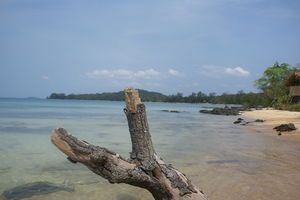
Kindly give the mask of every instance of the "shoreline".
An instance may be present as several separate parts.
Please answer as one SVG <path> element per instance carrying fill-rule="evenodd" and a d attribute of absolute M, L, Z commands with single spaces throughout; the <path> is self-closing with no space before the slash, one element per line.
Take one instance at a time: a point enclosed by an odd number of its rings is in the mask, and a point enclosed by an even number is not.
<path fill-rule="evenodd" d="M 259 119 L 266 120 L 262 123 L 256 123 L 252 126 L 247 126 L 250 128 L 255 130 L 262 129 L 264 130 L 258 132 L 266 132 L 270 133 L 275 136 L 278 136 L 278 132 L 273 129 L 274 127 L 282 124 L 293 123 L 297 129 L 297 130 L 289 132 L 282 132 L 282 136 L 284 137 L 289 136 L 289 138 L 300 140 L 300 112 L 287 111 L 283 110 L 265 109 L 260 110 L 246 111 L 241 112 L 241 116 L 242 116 L 253 119 Z"/>

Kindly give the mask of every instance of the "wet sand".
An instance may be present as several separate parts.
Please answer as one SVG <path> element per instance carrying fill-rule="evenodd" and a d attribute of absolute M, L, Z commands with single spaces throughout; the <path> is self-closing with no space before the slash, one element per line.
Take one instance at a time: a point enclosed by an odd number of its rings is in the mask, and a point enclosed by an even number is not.
<path fill-rule="evenodd" d="M 264 110 L 258 110 L 242 112 L 242 116 L 248 117 L 254 119 L 261 119 L 266 121 L 263 123 L 255 123 L 255 126 L 264 126 L 265 130 L 264 132 L 270 133 L 272 134 L 276 134 L 276 131 L 272 128 L 281 124 L 294 123 L 294 124 L 297 129 L 296 131 L 286 132 L 282 135 L 284 136 L 288 136 L 295 139 L 300 140 L 300 112 L 296 112 L 280 110 L 266 109 L 262 109 Z"/>

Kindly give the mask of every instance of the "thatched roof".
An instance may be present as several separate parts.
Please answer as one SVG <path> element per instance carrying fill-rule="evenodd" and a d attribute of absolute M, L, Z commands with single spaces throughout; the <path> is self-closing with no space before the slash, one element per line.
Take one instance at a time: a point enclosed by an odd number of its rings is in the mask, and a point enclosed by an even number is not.
<path fill-rule="evenodd" d="M 300 80 L 300 72 L 294 72 L 288 79 L 285 84 L 285 85 L 289 87 L 289 86 L 293 86 L 299 84 Z"/>

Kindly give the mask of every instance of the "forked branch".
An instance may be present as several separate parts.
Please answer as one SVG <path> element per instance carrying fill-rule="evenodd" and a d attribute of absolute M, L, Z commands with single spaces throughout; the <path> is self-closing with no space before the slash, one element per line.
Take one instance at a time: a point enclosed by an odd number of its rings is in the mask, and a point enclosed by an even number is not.
<path fill-rule="evenodd" d="M 207 200 L 207 197 L 195 186 L 191 182 L 185 175 L 174 168 L 170 165 L 165 164 L 159 156 L 155 152 L 152 142 L 146 115 L 145 105 L 141 103 L 139 96 L 137 91 L 131 88 L 126 88 L 125 93 L 126 108 L 124 110 L 127 117 L 132 146 L 132 151 L 130 154 L 130 159 L 126 160 L 117 154 L 105 148 L 96 146 L 80 140 L 70 134 L 63 128 L 54 129 L 51 139 L 52 143 L 59 149 L 68 156 L 69 160 L 74 163 L 79 162 L 87 166 L 90 170 L 106 179 L 111 183 L 125 183 L 147 189 L 153 196 L 157 200 Z"/>

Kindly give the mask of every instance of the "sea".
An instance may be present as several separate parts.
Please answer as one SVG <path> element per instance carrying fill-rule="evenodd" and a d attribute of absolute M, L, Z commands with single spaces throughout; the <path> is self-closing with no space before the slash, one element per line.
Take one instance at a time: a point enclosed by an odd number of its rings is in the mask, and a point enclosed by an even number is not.
<path fill-rule="evenodd" d="M 55 200 L 152 200 L 153 198 L 149 192 L 143 189 L 124 184 L 111 184 L 106 180 L 92 172 L 86 167 L 79 163 L 75 164 L 68 161 L 65 155 L 61 152 L 51 143 L 50 138 L 53 129 L 60 127 L 64 128 L 73 135 L 92 144 L 108 148 L 128 159 L 131 148 L 130 137 L 126 117 L 123 111 L 125 102 L 113 101 L 66 100 L 42 99 L 23 99 L 1 98 L 0 106 L 0 199 Z M 161 103 L 146 102 L 148 121 L 153 142 L 156 152 L 166 161 L 184 173 L 212 200 L 300 200 L 300 149 L 299 142 L 286 137 L 282 137 L 270 132 L 271 128 L 251 123 L 247 126 L 232 124 L 239 116 L 222 116 L 199 113 L 199 110 L 209 107 L 219 107 L 223 105 L 198 104 Z M 52 183 L 62 188 L 70 188 L 70 190 L 59 190 L 46 193 L 32 192 L 28 184 L 42 182 Z M 177 110 L 181 112 L 165 112 L 161 110 Z M 246 119 L 250 121 L 255 119 Z M 260 128 L 251 128 L 256 126 Z"/>

